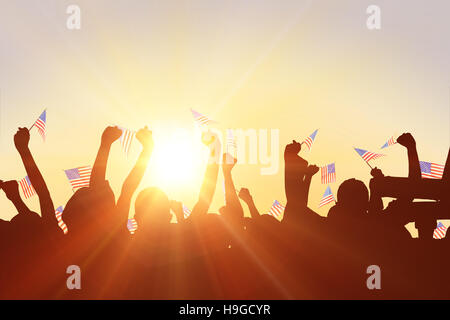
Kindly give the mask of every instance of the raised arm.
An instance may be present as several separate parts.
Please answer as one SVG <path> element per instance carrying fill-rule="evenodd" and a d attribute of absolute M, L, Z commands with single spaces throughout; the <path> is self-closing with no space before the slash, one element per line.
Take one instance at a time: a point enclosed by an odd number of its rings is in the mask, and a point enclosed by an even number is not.
<path fill-rule="evenodd" d="M 138 187 L 143 177 L 153 150 L 153 143 L 152 132 L 146 127 L 137 132 L 136 137 L 138 141 L 142 144 L 143 148 L 139 157 L 135 165 L 125 180 L 122 187 L 121 193 L 118 200 L 117 205 L 117 209 L 119 210 L 119 214 L 124 217 L 125 221 L 128 217 L 131 201 L 132 196 Z"/>
<path fill-rule="evenodd" d="M 370 193 L 369 207 L 368 209 L 369 213 L 373 213 L 375 214 L 380 213 L 383 209 L 384 208 L 380 191 L 378 187 L 377 180 L 381 179 L 385 176 L 384 175 L 381 170 L 376 167 L 371 170 L 371 172 L 372 178 L 369 183 Z"/>
<path fill-rule="evenodd" d="M 209 147 L 209 156 L 208 163 L 201 188 L 199 198 L 196 204 L 193 209 L 191 214 L 188 219 L 191 220 L 191 219 L 202 215 L 207 214 L 209 208 L 213 197 L 215 192 L 217 181 L 219 166 L 219 161 L 221 153 L 221 145 L 217 135 L 213 135 L 210 133 L 206 133 L 208 134 L 203 134 L 202 139 L 203 143 Z M 209 139 L 208 135 L 212 136 Z"/>
<path fill-rule="evenodd" d="M 14 137 L 14 141 L 16 148 L 20 155 L 29 179 L 39 198 L 40 208 L 42 217 L 45 222 L 57 224 L 54 206 L 48 189 L 44 179 L 37 166 L 31 153 L 28 146 L 30 138 L 29 130 L 26 128 L 19 128 Z"/>
<path fill-rule="evenodd" d="M 293 142 L 287 145 L 285 149 L 284 155 L 285 163 L 285 191 L 288 204 L 290 202 L 294 203 L 299 201 L 299 196 L 301 188 L 301 185 L 304 179 L 304 175 L 306 171 L 308 165 L 307 161 L 302 158 L 298 155 L 301 149 L 301 144 L 293 140 Z"/>
<path fill-rule="evenodd" d="M 12 202 L 16 209 L 18 213 L 24 215 L 28 214 L 32 214 L 32 212 L 26 205 L 23 201 L 20 195 L 17 181 L 13 180 L 9 181 L 0 181 L 0 189 L 3 189 L 8 199 Z"/>
<path fill-rule="evenodd" d="M 407 148 L 408 160 L 408 168 L 409 166 L 408 178 L 415 179 L 419 180 L 421 177 L 421 173 L 419 160 L 416 145 L 415 139 L 413 137 L 410 133 L 405 133 L 397 138 L 397 142 L 403 146 Z"/>
<path fill-rule="evenodd" d="M 306 170 L 304 180 L 302 185 L 301 183 L 301 193 L 300 198 L 302 206 L 306 207 L 308 205 L 309 193 L 310 186 L 312 177 L 319 171 L 319 168 L 315 165 L 309 165 Z"/>
<path fill-rule="evenodd" d="M 248 189 L 246 188 L 241 188 L 241 189 L 239 192 L 239 198 L 240 198 L 246 203 L 248 207 L 252 218 L 255 219 L 259 217 L 261 215 L 256 207 L 252 197 Z"/>
<path fill-rule="evenodd" d="M 96 187 L 101 185 L 105 180 L 106 169 L 110 151 L 111 146 L 113 142 L 120 138 L 122 131 L 118 127 L 108 126 L 104 131 L 101 138 L 101 142 L 92 170 L 90 180 L 90 187 Z"/>
<path fill-rule="evenodd" d="M 185 220 L 184 215 L 183 206 L 181 202 L 173 200 L 170 200 L 170 207 L 171 209 L 174 213 L 176 217 L 177 221 L 177 222 L 179 225 L 183 225 L 185 224 Z"/>
<path fill-rule="evenodd" d="M 225 189 L 226 210 L 228 218 L 236 221 L 244 217 L 244 212 L 241 204 L 237 195 L 231 172 L 235 165 L 237 160 L 227 153 L 223 154 L 222 169 L 224 177 Z"/>
<path fill-rule="evenodd" d="M 287 145 L 284 152 L 285 166 L 285 191 L 287 202 L 284 214 L 283 222 L 285 223 L 289 221 L 302 206 L 306 202 L 301 197 L 305 194 L 302 191 L 304 180 L 304 176 L 308 165 L 307 161 L 300 157 L 298 153 L 301 149 L 301 144 L 293 140 L 292 143 Z"/>

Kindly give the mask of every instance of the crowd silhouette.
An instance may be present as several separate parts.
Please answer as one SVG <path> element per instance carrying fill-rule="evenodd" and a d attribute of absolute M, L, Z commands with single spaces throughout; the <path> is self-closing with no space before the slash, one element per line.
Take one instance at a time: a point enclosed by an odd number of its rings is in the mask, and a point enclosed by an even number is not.
<path fill-rule="evenodd" d="M 135 234 L 129 234 L 127 224 L 132 198 L 141 182 L 152 154 L 153 140 L 151 131 L 146 127 L 137 132 L 136 137 L 142 146 L 138 160 L 125 180 L 117 201 L 107 179 L 106 171 L 111 145 L 120 138 L 122 131 L 116 127 L 107 127 L 102 134 L 99 148 L 92 170 L 89 186 L 76 191 L 65 206 L 62 217 L 69 230 L 65 235 L 58 225 L 51 194 L 29 148 L 30 135 L 28 128 L 19 128 L 14 137 L 14 143 L 39 200 L 40 214 L 30 210 L 21 198 L 17 181 L 0 181 L 0 187 L 18 212 L 10 221 L 0 220 L 0 298 L 5 299 L 348 299 L 415 299 L 450 298 L 445 273 L 450 267 L 446 252 L 450 247 L 450 236 L 440 240 L 432 239 L 437 219 L 449 218 L 449 154 L 442 180 L 422 180 L 415 140 L 411 134 L 405 132 L 396 141 L 406 149 L 409 172 L 407 177 L 387 177 L 377 167 L 371 170 L 372 178 L 368 188 L 362 181 L 352 178 L 345 181 L 338 187 L 336 204 L 331 207 L 326 218 L 319 215 L 307 206 L 311 179 L 320 169 L 300 156 L 302 145 L 295 141 L 287 145 L 284 151 L 286 207 L 282 221 L 258 211 L 249 189 L 235 190 L 232 171 L 237 161 L 230 155 L 219 152 L 217 137 L 203 139 L 210 156 L 196 203 L 189 217 L 185 219 L 181 202 L 171 199 L 159 187 L 147 187 L 136 196 L 134 217 L 139 226 Z M 209 212 L 220 169 L 223 173 L 225 188 L 225 203 L 217 215 Z M 370 290 L 367 286 L 367 267 L 377 265 L 381 270 L 381 290 Z M 81 271 L 81 289 L 70 290 L 67 286 L 67 268 L 71 265 L 79 266 Z M 419 233 L 419 238 L 412 238 L 404 225 L 413 221 Z M 382 197 L 394 198 L 387 207 L 383 206 Z M 252 217 L 245 217 L 242 202 L 247 205 Z M 171 223 L 172 211 L 178 223 Z"/>

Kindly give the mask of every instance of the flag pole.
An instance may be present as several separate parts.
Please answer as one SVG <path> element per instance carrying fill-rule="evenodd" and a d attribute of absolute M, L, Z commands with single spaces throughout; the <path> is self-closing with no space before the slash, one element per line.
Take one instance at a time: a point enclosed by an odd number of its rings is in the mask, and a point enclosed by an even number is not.
<path fill-rule="evenodd" d="M 366 161 L 358 154 L 361 159 L 369 166 L 372 171 L 373 169 L 373 167 Z M 355 151 L 356 152 L 354 145 L 353 148 Z"/>

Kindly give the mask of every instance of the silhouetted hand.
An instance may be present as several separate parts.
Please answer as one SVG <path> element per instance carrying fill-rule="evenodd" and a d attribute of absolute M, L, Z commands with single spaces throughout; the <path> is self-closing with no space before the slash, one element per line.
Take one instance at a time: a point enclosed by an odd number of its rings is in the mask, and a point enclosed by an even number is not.
<path fill-rule="evenodd" d="M 231 171 L 237 162 L 237 161 L 238 160 L 228 153 L 225 153 L 223 154 L 222 169 L 224 173 L 228 173 L 231 172 Z"/>
<path fill-rule="evenodd" d="M 286 144 L 285 151 L 285 156 L 288 155 L 296 155 L 300 152 L 301 148 L 301 144 L 293 140 L 293 142 L 287 145 Z"/>
<path fill-rule="evenodd" d="M 28 129 L 22 127 L 21 129 L 20 127 L 14 136 L 14 143 L 16 147 L 17 150 L 20 151 L 25 149 L 29 147 L 28 146 L 30 138 L 30 134 Z"/>
<path fill-rule="evenodd" d="M 1 184 L 1 187 L 5 193 L 8 199 L 12 201 L 13 203 L 15 200 L 19 200 L 20 198 L 19 190 L 17 181 L 13 180 L 9 180 L 11 181 L 6 181 Z"/>
<path fill-rule="evenodd" d="M 409 133 L 403 133 L 402 135 L 397 138 L 397 142 L 403 146 L 407 148 L 412 148 L 416 146 L 416 144 L 415 140 L 411 134 Z"/>
<path fill-rule="evenodd" d="M 315 165 L 310 165 L 307 167 L 306 174 L 307 174 L 311 176 L 315 175 L 319 170 L 319 167 Z"/>
<path fill-rule="evenodd" d="M 376 167 L 371 170 L 371 174 L 373 178 L 380 178 L 384 177 L 384 175 L 381 170 Z"/>
<path fill-rule="evenodd" d="M 292 164 L 297 170 L 301 170 L 304 171 L 308 165 L 308 162 L 304 159 L 299 156 L 298 153 L 301 149 L 301 144 L 293 140 L 293 142 L 289 144 L 285 147 L 284 158 L 286 162 Z"/>
<path fill-rule="evenodd" d="M 211 131 L 207 131 L 202 133 L 202 143 L 207 146 L 210 150 L 210 156 L 209 163 L 213 162 L 214 163 L 219 163 L 220 159 L 221 145 L 220 141 L 217 135 Z"/>
<path fill-rule="evenodd" d="M 203 144 L 209 147 L 209 146 L 215 142 L 216 137 L 212 132 L 208 131 L 209 132 L 203 132 L 201 138 Z"/>
<path fill-rule="evenodd" d="M 248 189 L 246 188 L 241 188 L 238 195 L 243 201 L 247 203 L 252 201 L 252 197 Z"/>
<path fill-rule="evenodd" d="M 2 189 L 3 180 L 0 180 L 0 189 Z"/>
<path fill-rule="evenodd" d="M 141 143 L 144 148 L 145 149 L 152 150 L 153 148 L 153 144 L 154 144 L 152 136 L 152 131 L 149 130 L 147 126 L 143 127 L 145 128 L 139 130 L 136 134 L 136 136 L 137 140 Z"/>
<path fill-rule="evenodd" d="M 122 130 L 121 130 L 116 126 L 108 126 L 103 132 L 101 140 L 103 144 L 111 145 L 112 143 L 118 139 L 119 139 L 122 134 Z"/>

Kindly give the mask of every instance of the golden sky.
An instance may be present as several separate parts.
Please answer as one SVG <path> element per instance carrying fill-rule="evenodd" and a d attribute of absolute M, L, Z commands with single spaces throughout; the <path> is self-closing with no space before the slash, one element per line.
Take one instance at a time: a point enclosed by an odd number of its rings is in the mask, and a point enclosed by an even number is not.
<path fill-rule="evenodd" d="M 351 176 L 369 182 L 369 169 L 353 150 L 353 146 L 377 152 L 390 136 L 410 131 L 416 138 L 420 159 L 444 164 L 449 147 L 450 93 L 450 40 L 448 36 L 450 4 L 446 1 L 376 1 L 381 9 L 381 30 L 370 30 L 366 26 L 366 9 L 373 1 L 121 1 L 12 1 L 0 0 L 0 114 L 1 180 L 20 179 L 26 174 L 11 138 L 19 126 L 31 126 L 43 109 L 47 108 L 47 138 L 45 143 L 33 128 L 30 147 L 49 187 L 56 206 L 66 203 L 73 193 L 62 169 L 93 164 L 103 128 L 115 124 L 135 130 L 147 125 L 154 130 L 155 153 L 140 189 L 154 185 L 160 186 L 171 198 L 181 200 L 191 209 L 198 195 L 206 158 L 199 141 L 194 140 L 195 132 L 190 107 L 219 122 L 215 127 L 224 132 L 226 128 L 255 129 L 280 129 L 280 143 L 278 150 L 280 167 L 276 175 L 260 175 L 261 164 L 241 164 L 234 169 L 235 185 L 249 188 L 260 211 L 266 213 L 275 199 L 285 204 L 282 157 L 284 145 L 293 139 L 302 140 L 319 127 L 319 131 L 311 152 L 301 151 L 307 160 L 318 165 L 336 162 L 337 182 L 330 185 L 334 194 L 341 182 Z M 107 176 L 117 196 L 123 181 L 139 154 L 140 146 L 135 140 L 127 159 L 117 143 L 112 148 Z M 382 151 L 388 156 L 374 162 L 387 175 L 403 176 L 407 174 L 406 151 L 396 145 Z M 325 187 L 317 174 L 312 183 L 308 205 L 324 216 L 330 207 L 316 209 Z M 66 29 L 66 6 L 76 3 L 81 9 L 81 30 Z M 16 213 L 5 197 L 0 196 L 0 219 L 10 219 Z M 224 200 L 220 175 L 211 212 L 217 212 Z M 181 179 L 175 179 L 171 173 L 182 164 L 187 170 Z M 179 156 L 168 163 L 160 160 L 163 155 L 175 152 Z M 38 211 L 37 196 L 25 201 L 33 209 Z M 174 139 L 181 129 L 185 133 Z"/>

